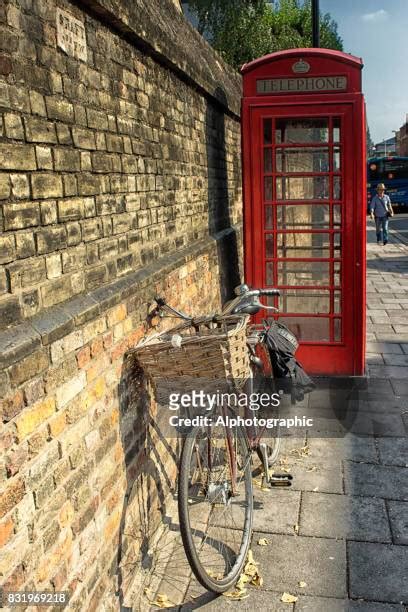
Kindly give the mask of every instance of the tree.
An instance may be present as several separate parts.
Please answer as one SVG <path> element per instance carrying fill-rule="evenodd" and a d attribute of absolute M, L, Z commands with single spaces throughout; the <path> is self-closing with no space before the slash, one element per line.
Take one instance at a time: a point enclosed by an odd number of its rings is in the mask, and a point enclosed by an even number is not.
<path fill-rule="evenodd" d="M 366 153 L 368 158 L 373 155 L 374 151 L 374 143 L 371 137 L 370 130 L 367 122 L 366 124 Z"/>
<path fill-rule="evenodd" d="M 267 0 L 189 0 L 188 7 L 197 20 L 198 29 L 223 56 L 225 60 L 236 68 L 240 68 L 243 63 L 277 50 L 312 46 L 311 0 L 280 0 L 273 5 Z M 342 50 L 342 41 L 337 32 L 337 25 L 328 14 L 320 15 L 320 39 L 322 47 Z"/>

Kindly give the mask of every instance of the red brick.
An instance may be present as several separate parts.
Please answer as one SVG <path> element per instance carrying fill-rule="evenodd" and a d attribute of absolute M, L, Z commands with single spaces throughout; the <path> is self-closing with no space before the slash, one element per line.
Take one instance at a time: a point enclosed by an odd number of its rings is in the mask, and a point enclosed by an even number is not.
<path fill-rule="evenodd" d="M 18 565 L 8 577 L 5 582 L 2 583 L 2 588 L 6 591 L 12 591 L 21 590 L 21 587 L 25 581 L 25 575 L 24 568 L 22 564 Z"/>
<path fill-rule="evenodd" d="M 10 539 L 14 532 L 14 523 L 11 517 L 10 517 L 6 519 L 1 523 L 0 524 L 0 548 L 4 546 Z"/>
<path fill-rule="evenodd" d="M 28 452 L 27 448 L 18 447 L 17 450 L 10 452 L 6 457 L 6 469 L 8 477 L 14 476 L 20 469 L 26 461 L 28 457 Z"/>
<path fill-rule="evenodd" d="M 7 76 L 12 72 L 12 63 L 10 58 L 4 55 L 0 55 L 0 74 Z"/>
<path fill-rule="evenodd" d="M 19 390 L 8 397 L 4 398 L 0 403 L 0 407 L 2 415 L 3 422 L 7 422 L 9 421 L 20 413 L 24 406 L 23 392 Z"/>
<path fill-rule="evenodd" d="M 101 353 L 102 353 L 104 347 L 103 344 L 103 339 L 99 337 L 92 341 L 91 346 L 91 351 L 92 357 L 96 357 Z"/>
<path fill-rule="evenodd" d="M 12 446 L 14 442 L 14 438 L 12 433 L 11 430 L 7 430 L 9 431 L 4 431 L 0 433 L 0 450 L 1 452 L 6 451 Z"/>
<path fill-rule="evenodd" d="M 9 483 L 0 495 L 0 519 L 4 516 L 19 503 L 24 496 L 25 491 L 25 487 L 24 482 L 22 478 L 18 478 Z"/>
<path fill-rule="evenodd" d="M 113 342 L 113 338 L 112 331 L 111 333 L 110 331 L 103 335 L 103 339 L 104 347 L 105 349 L 109 349 L 112 346 Z"/>
<path fill-rule="evenodd" d="M 117 344 L 112 348 L 111 355 L 112 362 L 118 359 L 123 357 L 128 348 L 128 345 L 126 341 L 123 341 Z"/>
<path fill-rule="evenodd" d="M 91 358 L 90 351 L 90 347 L 86 346 L 77 353 L 77 359 L 78 367 L 80 368 L 84 368 L 89 362 Z"/>

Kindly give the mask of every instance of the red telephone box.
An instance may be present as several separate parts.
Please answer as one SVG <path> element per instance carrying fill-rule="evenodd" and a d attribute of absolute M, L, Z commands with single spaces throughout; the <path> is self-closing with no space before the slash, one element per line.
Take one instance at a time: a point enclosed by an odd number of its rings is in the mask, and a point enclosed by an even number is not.
<path fill-rule="evenodd" d="M 277 318 L 295 332 L 300 341 L 299 358 L 308 372 L 315 374 L 340 375 L 360 375 L 364 373 L 365 355 L 365 233 L 366 222 L 365 109 L 361 86 L 362 60 L 353 56 L 332 50 L 310 48 L 277 52 L 246 64 L 242 67 L 244 92 L 242 107 L 245 269 L 246 282 L 254 286 L 279 288 L 282 295 L 269 301 L 280 310 Z"/>

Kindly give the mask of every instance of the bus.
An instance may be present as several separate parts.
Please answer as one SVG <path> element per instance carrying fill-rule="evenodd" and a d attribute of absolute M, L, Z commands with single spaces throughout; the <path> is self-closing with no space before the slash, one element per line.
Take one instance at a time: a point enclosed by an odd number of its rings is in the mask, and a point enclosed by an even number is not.
<path fill-rule="evenodd" d="M 408 207 L 408 157 L 392 156 L 386 157 L 370 158 L 367 163 L 367 190 L 368 208 L 372 197 L 376 194 L 376 188 L 379 183 L 384 183 L 386 191 L 390 198 L 393 206 Z"/>

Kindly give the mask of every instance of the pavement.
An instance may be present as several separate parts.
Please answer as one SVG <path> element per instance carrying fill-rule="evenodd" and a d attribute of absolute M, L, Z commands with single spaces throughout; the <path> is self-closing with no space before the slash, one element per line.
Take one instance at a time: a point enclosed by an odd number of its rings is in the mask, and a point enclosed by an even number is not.
<path fill-rule="evenodd" d="M 408 608 L 408 242 L 402 233 L 392 232 L 391 243 L 384 247 L 377 246 L 371 224 L 369 225 L 367 255 L 367 378 L 342 381 L 320 381 L 317 390 L 292 411 L 314 417 L 314 428 L 284 438 L 279 469 L 290 470 L 294 479 L 291 489 L 276 488 L 265 491 L 255 487 L 255 519 L 252 551 L 264 583 L 261 588 L 249 587 L 249 597 L 238 601 L 212 595 L 201 588 L 192 576 L 181 545 L 175 508 L 156 550 L 152 552 L 151 568 L 138 583 L 139 598 L 130 596 L 129 609 L 157 609 L 157 595 L 164 595 L 173 610 L 203 610 L 207 611 L 246 610 L 333 612 L 406 612 Z M 293 596 L 292 603 L 283 603 L 283 593 Z M 267 538 L 267 546 L 257 545 L 260 538 Z"/>

